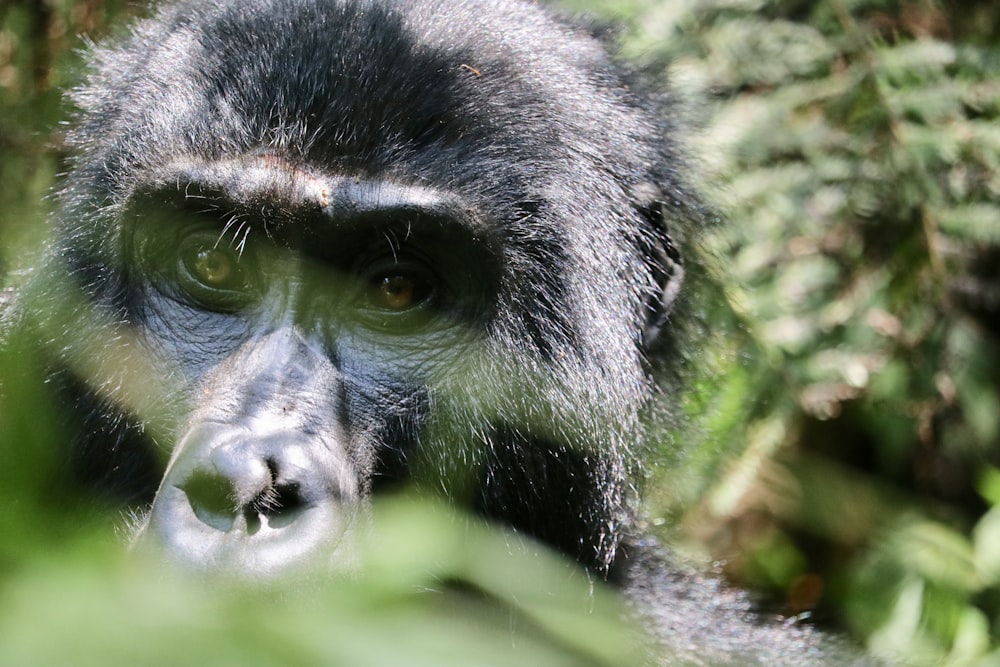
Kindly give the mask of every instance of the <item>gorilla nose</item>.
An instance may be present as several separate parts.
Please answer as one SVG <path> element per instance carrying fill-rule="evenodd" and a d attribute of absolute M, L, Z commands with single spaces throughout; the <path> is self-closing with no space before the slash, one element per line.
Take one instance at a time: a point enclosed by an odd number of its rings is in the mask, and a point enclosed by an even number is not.
<path fill-rule="evenodd" d="M 139 540 L 153 540 L 181 565 L 198 569 L 229 569 L 237 576 L 252 577 L 274 573 L 318 559 L 329 560 L 353 520 L 359 495 L 354 477 L 345 473 L 351 468 L 331 456 L 332 449 L 302 433 L 286 431 L 248 437 L 246 431 L 215 424 L 200 426 L 182 440 L 182 450 L 169 467 L 152 506 L 148 524 Z"/>
<path fill-rule="evenodd" d="M 190 506 L 196 517 L 206 524 L 224 532 L 229 532 L 235 528 L 245 530 L 248 535 L 255 535 L 263 526 L 278 528 L 290 525 L 307 506 L 302 494 L 302 483 L 287 476 L 277 457 L 272 456 L 258 457 L 249 446 L 227 445 L 212 450 L 210 457 L 211 469 L 196 469 L 180 488 L 187 496 Z"/>

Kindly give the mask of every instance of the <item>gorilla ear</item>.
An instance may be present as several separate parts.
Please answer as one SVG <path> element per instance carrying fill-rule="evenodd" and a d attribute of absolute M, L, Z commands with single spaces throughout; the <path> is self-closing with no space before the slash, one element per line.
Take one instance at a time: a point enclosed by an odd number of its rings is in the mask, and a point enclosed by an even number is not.
<path fill-rule="evenodd" d="M 666 325 L 681 288 L 684 278 L 684 269 L 680 249 L 668 230 L 666 210 L 659 188 L 652 184 L 646 183 L 634 189 L 636 206 L 639 212 L 648 223 L 645 236 L 641 241 L 644 260 L 653 279 L 654 289 L 647 295 L 645 312 L 646 316 L 642 336 L 642 345 L 648 349 L 655 345 Z"/>

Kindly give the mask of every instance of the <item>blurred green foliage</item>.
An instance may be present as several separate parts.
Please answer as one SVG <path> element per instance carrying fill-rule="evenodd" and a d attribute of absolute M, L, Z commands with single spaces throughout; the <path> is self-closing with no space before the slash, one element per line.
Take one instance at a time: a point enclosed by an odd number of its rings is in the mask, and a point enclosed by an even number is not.
<path fill-rule="evenodd" d="M 0 4 L 0 240 L 0 273 L 23 266 L 17 255 L 27 246 L 37 245 L 44 228 L 38 223 L 44 201 L 62 161 L 60 121 L 65 119 L 67 111 L 62 99 L 63 89 L 72 86 L 77 79 L 79 63 L 73 51 L 82 47 L 81 36 L 100 37 L 111 18 L 119 14 L 124 3 L 117 0 L 3 0 Z"/>
<path fill-rule="evenodd" d="M 762 590 L 783 615 L 807 614 L 851 630 L 877 652 L 919 665 L 982 665 L 1000 663 L 1000 347 L 1000 6 L 990 1 L 937 3 L 926 0 L 563 0 L 559 5 L 619 24 L 622 58 L 664 86 L 669 80 L 684 100 L 694 161 L 725 220 L 699 248 L 711 281 L 699 289 L 697 370 L 682 400 L 689 417 L 681 432 L 664 439 L 664 462 L 648 482 L 649 521 L 660 533 L 738 584 Z M 153 654 L 165 663 L 262 664 L 635 664 L 628 638 L 601 594 L 596 616 L 578 596 L 581 581 L 545 556 L 525 555 L 508 540 L 433 508 L 392 504 L 365 555 L 366 567 L 334 589 L 304 584 L 299 592 L 241 591 L 221 597 L 167 573 L 152 580 L 141 558 L 124 559 L 96 508 L 72 507 L 45 488 L 57 438 L 44 411 L 43 385 L 6 388 L 0 417 L 0 664 L 141 664 Z M 43 235 L 44 196 L 63 162 L 58 121 L 67 114 L 57 91 L 76 80 L 78 33 L 98 39 L 126 5 L 111 0 L 8 0 L 0 6 L 0 271 L 23 268 Z M 15 340 L 0 356 L 0 377 L 14 377 L 31 359 Z M 457 580 L 476 595 L 417 593 Z"/>

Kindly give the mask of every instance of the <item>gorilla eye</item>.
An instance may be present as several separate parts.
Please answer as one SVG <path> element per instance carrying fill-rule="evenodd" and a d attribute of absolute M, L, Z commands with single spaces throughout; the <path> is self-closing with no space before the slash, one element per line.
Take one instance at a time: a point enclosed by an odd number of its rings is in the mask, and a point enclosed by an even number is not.
<path fill-rule="evenodd" d="M 418 293 L 420 287 L 414 279 L 408 276 L 399 274 L 377 276 L 369 285 L 367 295 L 367 301 L 370 306 L 381 310 L 392 311 L 401 311 L 406 310 L 414 306 L 422 296 Z"/>
<path fill-rule="evenodd" d="M 215 288 L 224 287 L 229 280 L 237 271 L 235 263 L 230 255 L 217 249 L 204 249 L 197 252 L 189 262 L 185 259 L 186 264 L 190 274 L 207 286 Z"/>
<path fill-rule="evenodd" d="M 421 257 L 410 255 L 396 255 L 368 262 L 358 271 L 361 289 L 354 304 L 359 322 L 367 327 L 389 333 L 414 333 L 439 323 L 444 315 L 446 291 L 438 276 Z"/>
<path fill-rule="evenodd" d="M 254 279 L 247 253 L 240 253 L 232 249 L 219 246 L 217 232 L 195 232 L 181 240 L 176 268 L 177 287 L 196 304 L 206 309 L 224 312 L 231 312 L 248 306 L 255 298 Z"/>

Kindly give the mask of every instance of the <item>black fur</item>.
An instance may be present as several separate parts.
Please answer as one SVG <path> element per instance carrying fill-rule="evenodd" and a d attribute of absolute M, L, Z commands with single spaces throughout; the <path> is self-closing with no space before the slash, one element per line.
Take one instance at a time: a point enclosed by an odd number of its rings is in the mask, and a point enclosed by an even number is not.
<path fill-rule="evenodd" d="M 670 658 L 683 662 L 801 664 L 832 657 L 803 629 L 772 628 L 750 617 L 743 599 L 644 555 L 632 533 L 646 440 L 662 433 L 670 390 L 650 370 L 671 365 L 677 346 L 671 314 L 684 274 L 679 239 L 696 237 L 704 216 L 674 142 L 668 104 L 636 92 L 595 39 L 532 5 L 513 0 L 226 0 L 166 4 L 119 43 L 94 51 L 89 77 L 73 97 L 80 110 L 69 139 L 76 159 L 59 192 L 54 247 L 29 289 L 41 338 L 55 357 L 56 377 L 79 409 L 73 466 L 84 481 L 132 503 L 156 502 L 139 538 L 160 544 L 173 559 L 199 567 L 230 567 L 263 576 L 317 556 L 336 558 L 339 537 L 369 493 L 399 480 L 447 492 L 458 502 L 554 545 L 600 575 L 621 581 L 670 647 Z M 394 312 L 369 291 L 403 273 L 403 301 L 416 294 L 415 311 Z M 198 537 L 229 529 L 243 532 L 243 548 L 205 546 Z M 221 250 L 222 273 L 198 262 Z M 300 527 L 304 539 L 280 538 L 286 524 Z M 191 234 L 213 234 L 217 242 L 194 246 Z"/>

